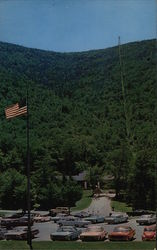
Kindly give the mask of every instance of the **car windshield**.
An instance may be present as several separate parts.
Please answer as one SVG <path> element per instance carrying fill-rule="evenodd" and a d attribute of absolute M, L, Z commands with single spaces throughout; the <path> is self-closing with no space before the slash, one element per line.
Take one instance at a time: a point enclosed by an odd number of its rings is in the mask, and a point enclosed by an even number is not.
<path fill-rule="evenodd" d="M 144 232 L 155 232 L 157 230 L 154 228 L 146 228 L 145 227 Z"/>
<path fill-rule="evenodd" d="M 111 217 L 115 218 L 120 217 L 123 215 L 116 214 L 112 214 Z"/>
<path fill-rule="evenodd" d="M 92 228 L 88 228 L 87 231 L 90 232 L 99 232 L 103 231 L 103 228 L 99 227 L 90 227 Z"/>
<path fill-rule="evenodd" d="M 54 217 L 65 217 L 65 214 L 58 214 Z"/>
<path fill-rule="evenodd" d="M 75 230 L 73 228 L 69 227 L 62 227 L 57 230 L 59 232 L 73 232 Z"/>
<path fill-rule="evenodd" d="M 151 215 L 142 215 L 141 218 L 151 218 L 153 216 Z"/>
<path fill-rule="evenodd" d="M 116 229 L 115 227 L 113 231 L 116 232 L 126 232 L 130 231 L 130 228 L 118 227 Z"/>

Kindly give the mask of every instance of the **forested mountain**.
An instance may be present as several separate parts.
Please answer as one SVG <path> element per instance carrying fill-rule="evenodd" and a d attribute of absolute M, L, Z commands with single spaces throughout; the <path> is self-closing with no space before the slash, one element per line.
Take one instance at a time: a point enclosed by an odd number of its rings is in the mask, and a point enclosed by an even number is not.
<path fill-rule="evenodd" d="M 25 102 L 27 85 L 29 89 L 30 117 L 31 170 L 32 192 L 32 204 L 37 203 L 43 208 L 47 208 L 62 204 L 64 198 L 64 204 L 68 204 L 70 197 L 74 196 L 73 204 L 81 195 L 81 191 L 72 180 L 66 180 L 66 175 L 71 176 L 85 169 L 100 169 L 98 178 L 105 173 L 114 175 L 113 186 L 116 190 L 117 196 L 123 193 L 126 200 L 135 208 L 155 208 L 155 170 L 157 137 L 156 131 L 156 55 L 155 40 L 149 40 L 121 45 L 122 63 L 122 69 L 124 81 L 124 93 L 122 90 L 120 66 L 119 61 L 118 47 L 101 50 L 96 50 L 78 53 L 59 53 L 28 48 L 6 43 L 0 43 L 0 113 L 1 117 L 0 130 L 0 206 L 10 208 L 24 206 L 26 183 L 25 175 L 26 171 L 26 117 L 19 117 L 9 121 L 5 119 L 4 110 L 8 105 L 18 102 Z"/>

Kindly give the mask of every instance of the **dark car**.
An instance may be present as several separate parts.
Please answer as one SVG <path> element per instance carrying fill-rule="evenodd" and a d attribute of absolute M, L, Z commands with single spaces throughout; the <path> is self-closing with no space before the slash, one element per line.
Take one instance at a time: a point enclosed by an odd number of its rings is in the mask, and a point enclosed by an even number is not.
<path fill-rule="evenodd" d="M 3 218 L 1 221 L 1 225 L 2 227 L 6 227 L 7 229 L 18 226 L 27 226 L 28 224 L 28 216 L 22 216 L 24 217 L 16 218 Z M 33 224 L 33 220 L 31 217 L 31 227 Z"/>
<path fill-rule="evenodd" d="M 130 216 L 137 216 L 146 215 L 151 213 L 153 213 L 147 210 L 141 209 L 136 209 L 138 210 L 134 210 L 130 212 L 128 212 L 126 213 Z"/>
<path fill-rule="evenodd" d="M 9 218 L 7 219 L 14 218 L 19 218 L 23 216 L 24 216 L 24 214 L 20 212 L 16 213 L 14 213 L 7 215 L 4 217 L 2 218 Z"/>
<path fill-rule="evenodd" d="M 5 233 L 7 233 L 7 230 L 4 228 L 0 228 L 0 240 L 6 239 L 5 238 Z"/>
<path fill-rule="evenodd" d="M 82 232 L 74 227 L 70 226 L 61 226 L 63 227 L 59 227 L 56 232 L 50 234 L 50 236 L 51 240 L 55 241 L 56 240 L 66 240 L 71 241 L 69 240 L 74 240 L 78 239 L 78 237 L 80 234 Z"/>

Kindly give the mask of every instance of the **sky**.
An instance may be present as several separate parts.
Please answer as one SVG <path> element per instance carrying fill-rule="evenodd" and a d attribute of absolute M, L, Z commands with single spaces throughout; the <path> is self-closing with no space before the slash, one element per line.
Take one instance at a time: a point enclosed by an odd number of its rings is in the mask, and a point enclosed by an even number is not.
<path fill-rule="evenodd" d="M 47 50 L 63 52 L 79 51 L 83 51 L 95 49 L 101 49 L 118 45 L 118 36 L 121 36 L 121 43 L 151 39 L 156 37 L 157 5 L 156 0 L 0 0 L 0 41 L 17 44 L 32 48 L 37 48 Z"/>

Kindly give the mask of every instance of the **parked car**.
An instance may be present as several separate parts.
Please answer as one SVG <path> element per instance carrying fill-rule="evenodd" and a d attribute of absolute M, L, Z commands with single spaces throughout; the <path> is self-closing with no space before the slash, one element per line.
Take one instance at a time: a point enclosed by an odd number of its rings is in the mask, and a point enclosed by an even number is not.
<path fill-rule="evenodd" d="M 55 209 L 51 209 L 50 212 L 50 216 L 55 216 L 59 213 L 69 214 L 69 208 L 67 207 L 56 207 Z"/>
<path fill-rule="evenodd" d="M 19 218 L 23 216 L 24 216 L 24 214 L 20 212 L 16 212 L 18 213 L 14 213 L 6 215 L 4 215 L 6 216 L 2 218 L 9 218 L 7 219 L 14 218 Z"/>
<path fill-rule="evenodd" d="M 2 227 L 6 227 L 7 229 L 18 226 L 27 226 L 28 224 L 28 216 L 22 216 L 24 217 L 16 218 L 3 218 L 1 221 L 1 225 Z M 31 227 L 33 224 L 33 220 L 31 217 Z"/>
<path fill-rule="evenodd" d="M 34 219 L 33 217 L 34 222 L 39 223 L 43 222 L 47 222 L 51 220 L 51 217 L 49 216 L 43 216 L 39 214 L 38 214 L 34 216 Z"/>
<path fill-rule="evenodd" d="M 68 217 L 58 221 L 57 223 L 61 226 L 69 226 L 80 227 L 84 227 L 89 225 L 90 224 L 92 223 L 90 221 L 86 221 L 79 218 L 73 217 L 75 216 L 68 216 Z"/>
<path fill-rule="evenodd" d="M 66 214 L 58 213 L 60 214 L 55 215 L 57 216 L 51 217 L 51 220 L 55 222 L 55 223 L 59 221 L 60 220 L 68 218 L 68 215 Z"/>
<path fill-rule="evenodd" d="M 80 218 L 86 218 L 91 216 L 91 213 L 84 211 L 80 211 L 82 212 L 77 212 L 73 213 L 74 216 Z"/>
<path fill-rule="evenodd" d="M 27 238 L 27 232 L 28 228 L 26 227 L 17 227 L 12 230 L 8 230 L 7 234 L 6 232 L 5 235 L 6 240 L 26 240 Z M 31 228 L 31 234 L 33 239 L 35 236 L 36 235 L 39 233 L 39 230 L 34 228 Z"/>
<path fill-rule="evenodd" d="M 155 224 L 156 222 L 156 218 L 155 214 L 150 214 L 146 215 L 143 215 L 135 221 L 138 223 L 140 224 L 138 225 L 146 225 Z"/>
<path fill-rule="evenodd" d="M 143 241 L 147 241 L 156 240 L 156 225 L 151 225 L 153 226 L 148 226 L 144 227 L 142 238 Z"/>
<path fill-rule="evenodd" d="M 7 233 L 7 230 L 4 228 L 0 228 L 0 240 L 6 239 L 5 238 L 5 233 Z"/>
<path fill-rule="evenodd" d="M 123 241 L 133 240 L 135 234 L 135 230 L 133 229 L 129 226 L 118 226 L 114 228 L 113 232 L 111 232 L 108 236 L 109 240 L 111 241 L 115 241 L 119 240 L 121 241 L 125 240 Z"/>
<path fill-rule="evenodd" d="M 127 214 L 119 213 L 111 213 L 109 216 L 105 217 L 105 222 L 107 222 L 109 224 L 114 224 L 123 223 L 128 221 L 128 215 Z"/>
<path fill-rule="evenodd" d="M 130 212 L 128 212 L 126 213 L 130 216 L 139 216 L 153 213 L 147 210 L 141 209 L 136 209 L 138 210 L 134 210 Z"/>
<path fill-rule="evenodd" d="M 94 224 L 95 223 L 103 223 L 105 221 L 105 217 L 104 216 L 96 215 L 91 215 L 91 216 L 84 219 L 84 220 L 89 221 Z"/>
<path fill-rule="evenodd" d="M 103 227 L 97 226 L 89 226 L 86 231 L 82 232 L 80 235 L 80 239 L 83 241 L 92 241 L 105 240 L 107 235 L 107 233 L 104 229 Z"/>
<path fill-rule="evenodd" d="M 50 234 L 50 236 L 51 240 L 55 241 L 56 240 L 74 240 L 78 239 L 79 234 L 80 236 L 81 231 L 74 227 L 70 226 L 61 226 L 63 227 L 59 227 L 56 232 Z"/>

